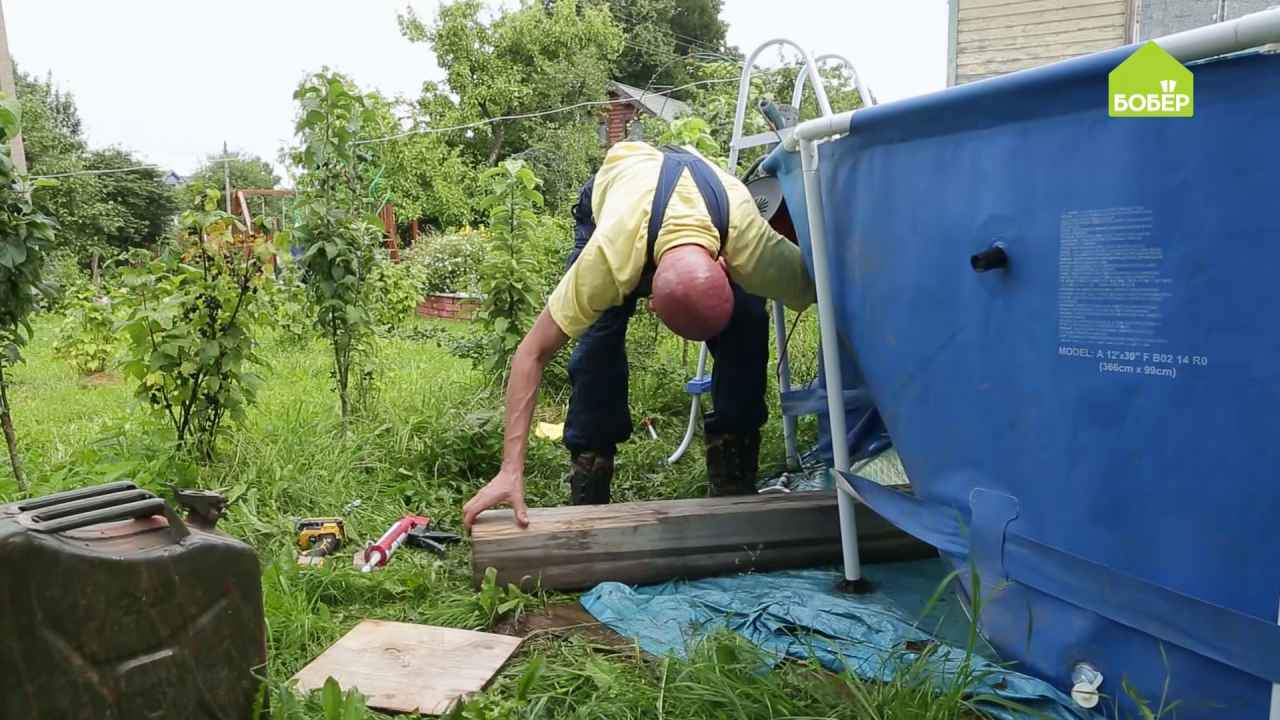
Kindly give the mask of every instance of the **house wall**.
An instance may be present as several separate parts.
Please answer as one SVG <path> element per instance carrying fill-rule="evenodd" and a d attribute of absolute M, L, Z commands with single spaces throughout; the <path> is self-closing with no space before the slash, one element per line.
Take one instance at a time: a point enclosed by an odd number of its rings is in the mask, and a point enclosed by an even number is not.
<path fill-rule="evenodd" d="M 1278 0 L 1139 0 L 1137 14 L 1137 38 L 1142 41 L 1226 20 L 1234 19 L 1243 15 L 1264 10 L 1276 4 Z"/>
<path fill-rule="evenodd" d="M 948 85 L 955 85 L 1053 62 L 1134 42 L 1144 41 L 1260 11 L 1277 4 L 1280 0 L 950 0 Z"/>
<path fill-rule="evenodd" d="M 1123 45 L 1127 42 L 1132 18 L 1130 0 L 950 0 L 951 22 L 951 54 L 949 66 L 949 85 L 956 85 Z"/>

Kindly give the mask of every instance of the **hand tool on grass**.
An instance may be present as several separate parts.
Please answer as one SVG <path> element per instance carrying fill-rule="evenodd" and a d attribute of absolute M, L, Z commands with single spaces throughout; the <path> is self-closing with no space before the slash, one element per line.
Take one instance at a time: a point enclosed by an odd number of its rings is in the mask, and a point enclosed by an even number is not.
<path fill-rule="evenodd" d="M 406 540 L 409 534 L 414 528 L 430 526 L 430 519 L 422 516 L 407 515 L 394 523 L 377 541 L 370 544 L 355 554 L 353 559 L 354 565 L 364 573 L 370 572 L 376 568 L 385 566 L 395 552 Z"/>
<path fill-rule="evenodd" d="M 347 540 L 344 520 L 339 517 L 302 518 L 296 522 L 297 542 L 300 553 L 298 559 L 299 565 L 319 565 L 324 562 L 324 558 L 336 552 Z"/>
<path fill-rule="evenodd" d="M 406 542 L 413 547 L 427 550 L 439 556 L 444 556 L 448 550 L 446 546 L 459 542 L 461 538 L 456 534 L 434 528 L 429 521 L 427 524 L 413 529 L 409 532 Z"/>

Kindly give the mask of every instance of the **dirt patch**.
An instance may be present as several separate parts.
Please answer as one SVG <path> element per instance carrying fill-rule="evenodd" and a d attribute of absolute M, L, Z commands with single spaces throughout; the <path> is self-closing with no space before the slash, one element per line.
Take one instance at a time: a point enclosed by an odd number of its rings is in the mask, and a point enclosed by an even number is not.
<path fill-rule="evenodd" d="M 81 387 L 98 387 L 117 384 L 121 379 L 113 373 L 104 371 L 83 376 L 79 379 Z"/>
<path fill-rule="evenodd" d="M 570 634 L 580 634 L 602 644 L 619 647 L 630 646 L 634 643 L 619 635 L 597 620 L 576 603 L 568 603 L 549 606 L 541 612 L 524 614 L 517 618 L 500 621 L 493 629 L 495 633 L 524 637 L 552 635 L 562 636 Z"/>

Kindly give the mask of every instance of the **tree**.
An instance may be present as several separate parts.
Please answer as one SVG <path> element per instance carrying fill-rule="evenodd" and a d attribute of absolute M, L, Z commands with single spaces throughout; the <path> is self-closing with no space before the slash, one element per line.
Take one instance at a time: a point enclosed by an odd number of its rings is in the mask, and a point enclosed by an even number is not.
<path fill-rule="evenodd" d="M 725 47 L 727 24 L 720 20 L 722 0 L 606 0 L 614 19 L 626 30 L 627 42 L 614 67 L 615 79 L 641 88 L 660 87 L 674 87 L 688 82 L 689 74 L 686 62 L 737 52 Z"/>
<path fill-rule="evenodd" d="M 457 226 L 474 220 L 477 174 L 459 146 L 450 143 L 444 134 L 410 134 L 387 141 L 367 144 L 371 159 L 365 170 L 369 184 L 377 194 L 395 205 L 397 213 L 401 218 L 416 219 L 441 228 Z M 368 139 L 382 138 L 403 133 L 404 129 L 396 115 L 396 103 L 374 93 L 367 95 L 371 119 L 361 132 Z"/>
<path fill-rule="evenodd" d="M 264 189 L 275 188 L 281 180 L 270 163 L 258 156 L 246 153 L 230 153 L 224 157 L 221 153 L 208 155 L 202 165 L 185 181 L 189 185 L 201 185 L 224 192 L 224 165 L 229 172 L 232 190 L 249 188 Z"/>
<path fill-rule="evenodd" d="M 303 171 L 298 181 L 299 195 L 294 207 L 300 218 L 294 232 L 305 250 L 301 263 L 308 278 L 307 287 L 316 315 L 316 324 L 331 346 L 334 364 L 334 377 L 345 429 L 352 410 L 349 391 L 352 369 L 371 332 L 372 321 L 365 305 L 366 286 L 370 276 L 381 231 L 372 201 L 364 191 L 362 165 L 369 160 L 369 145 L 355 145 L 366 125 L 376 120 L 368 100 L 346 76 L 325 71 L 305 79 L 293 96 L 300 106 L 296 130 L 302 146 L 294 154 L 293 163 Z"/>
<path fill-rule="evenodd" d="M 226 156 L 219 153 L 208 155 L 200 167 L 187 178 L 181 189 L 184 204 L 196 203 L 209 188 L 225 194 L 225 173 L 229 171 L 231 190 L 256 189 L 274 189 L 280 184 L 281 178 L 270 163 L 258 156 L 247 153 L 230 153 Z M 264 214 L 268 217 L 281 217 L 285 206 L 283 197 L 257 198 L 250 203 L 250 210 L 255 216 Z"/>
<path fill-rule="evenodd" d="M 166 184 L 160 170 L 153 168 L 142 168 L 123 173 L 97 175 L 97 199 L 110 210 L 110 221 L 100 228 L 102 241 L 113 248 L 121 250 L 139 246 L 154 246 L 172 230 L 172 221 L 178 209 L 178 200 L 173 189 Z M 84 159 L 85 168 L 89 170 L 103 170 L 135 167 L 144 164 L 142 160 L 118 148 L 90 151 Z"/>
<path fill-rule="evenodd" d="M 519 8 L 486 22 L 481 17 L 487 6 L 482 0 L 455 0 L 441 6 L 434 23 L 426 26 L 410 9 L 399 16 L 402 33 L 411 41 L 429 43 L 446 75 L 446 86 L 426 85 L 420 107 L 428 124 L 451 125 L 531 113 L 603 99 L 624 36 L 605 8 L 595 3 L 567 0 L 545 3 L 524 0 Z M 586 108 L 538 118 L 505 119 L 471 128 L 461 143 L 476 163 L 488 167 L 509 156 L 529 149 L 535 132 L 552 124 L 596 124 L 598 109 Z"/>
<path fill-rule="evenodd" d="M 482 203 L 490 224 L 490 248 L 481 272 L 481 285 L 484 301 L 478 317 L 486 333 L 486 370 L 501 378 L 504 388 L 509 375 L 510 361 L 538 307 L 528 248 L 534 241 L 542 222 L 535 212 L 542 207 L 543 198 L 538 189 L 540 181 L 525 163 L 519 160 L 508 160 L 486 172 L 483 178 L 488 193 Z"/>
<path fill-rule="evenodd" d="M 13 99 L 0 97 L 0 185 L 0 426 L 3 430 L 12 469 L 20 491 L 25 492 L 27 485 L 17 446 L 16 435 L 12 421 L 5 369 L 21 361 L 20 349 L 30 337 L 31 329 L 28 318 L 35 308 L 36 294 L 43 292 L 41 280 L 45 256 L 54 240 L 54 223 L 34 208 L 31 198 L 32 186 L 19 174 L 10 156 L 9 141 L 21 131 L 21 113 L 19 103 Z"/>
<path fill-rule="evenodd" d="M 86 266 L 94 256 L 133 247 L 153 245 L 168 231 L 177 208 L 171 189 L 164 183 L 160 172 L 153 169 L 142 169 L 119 174 L 72 175 L 58 178 L 60 182 L 36 195 L 36 208 L 57 221 L 60 229 L 57 240 L 58 249 L 70 251 Z M 30 172 L 37 176 L 134 167 L 146 164 L 139 158 L 121 149 L 90 150 L 82 134 L 82 126 L 73 97 L 58 90 L 49 79 L 41 81 L 19 73 L 17 80 L 23 120 L 23 133 Z"/>

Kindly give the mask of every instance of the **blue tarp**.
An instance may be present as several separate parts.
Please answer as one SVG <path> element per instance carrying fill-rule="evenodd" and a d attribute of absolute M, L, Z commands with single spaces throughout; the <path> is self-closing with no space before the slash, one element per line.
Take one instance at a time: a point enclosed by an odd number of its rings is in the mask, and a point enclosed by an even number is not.
<path fill-rule="evenodd" d="M 947 594 L 931 608 L 926 607 L 948 572 L 941 560 L 873 565 L 863 569 L 876 591 L 863 595 L 849 595 L 835 590 L 842 575 L 833 570 L 807 570 L 670 582 L 638 589 L 618 583 L 603 583 L 581 597 L 582 606 L 600 621 L 652 654 L 685 657 L 698 641 L 718 631 L 733 631 L 763 649 L 775 662 L 785 658 L 814 658 L 833 673 L 850 669 L 868 680 L 890 681 L 915 662 L 923 650 L 930 654 L 925 675 L 939 686 L 954 676 L 966 658 L 967 621 L 962 611 Z M 996 695 L 1019 704 L 1044 717 L 1062 719 L 1088 717 L 1075 710 L 1069 698 L 1045 682 L 1011 670 L 976 654 L 971 656 L 977 682 L 974 695 Z M 1024 718 L 990 703 L 982 707 L 994 718 Z"/>

